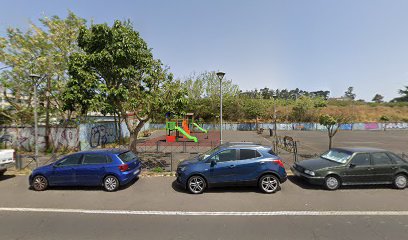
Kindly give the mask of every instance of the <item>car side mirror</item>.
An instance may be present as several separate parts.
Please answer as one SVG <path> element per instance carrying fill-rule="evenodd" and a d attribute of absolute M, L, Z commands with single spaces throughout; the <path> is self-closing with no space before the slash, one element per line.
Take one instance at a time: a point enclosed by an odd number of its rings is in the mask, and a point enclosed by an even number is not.
<path fill-rule="evenodd" d="M 349 165 L 349 168 L 353 168 L 357 166 L 356 165 L 352 163 Z"/>
<path fill-rule="evenodd" d="M 212 167 L 214 167 L 216 165 L 216 161 L 215 160 L 211 160 L 210 165 Z"/>

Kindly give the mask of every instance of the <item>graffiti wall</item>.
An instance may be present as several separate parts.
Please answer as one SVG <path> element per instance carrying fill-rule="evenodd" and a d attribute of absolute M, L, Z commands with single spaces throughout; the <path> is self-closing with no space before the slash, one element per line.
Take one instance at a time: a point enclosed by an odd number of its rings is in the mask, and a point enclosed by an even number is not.
<path fill-rule="evenodd" d="M 34 135 L 35 137 L 35 132 L 33 127 L 16 127 L 2 126 L 0 129 L 0 143 L 7 147 L 11 147 L 25 151 L 29 152 L 34 150 L 35 142 Z M 64 128 L 52 127 L 50 129 L 50 133 L 48 137 L 51 145 L 54 149 L 67 148 L 72 149 L 76 149 L 79 144 L 79 138 L 78 140 L 79 133 L 77 128 Z M 38 127 L 38 146 L 40 151 L 45 150 L 45 127 Z"/>
<path fill-rule="evenodd" d="M 388 124 L 380 123 L 350 123 L 346 124 L 341 124 L 340 127 L 341 130 L 384 130 L 384 125 L 386 129 L 408 129 L 408 123 L 386 123 Z M 325 131 L 326 127 L 317 123 L 277 123 L 276 126 L 278 130 L 290 130 L 313 131 Z M 223 130 L 253 131 L 256 129 L 256 123 L 223 123 Z M 147 129 L 164 129 L 166 124 L 155 123 L 151 123 L 147 125 Z M 210 130 L 219 130 L 220 128 L 219 124 L 203 124 L 203 128 Z M 258 123 L 258 128 L 271 129 L 275 128 L 273 123 Z"/>

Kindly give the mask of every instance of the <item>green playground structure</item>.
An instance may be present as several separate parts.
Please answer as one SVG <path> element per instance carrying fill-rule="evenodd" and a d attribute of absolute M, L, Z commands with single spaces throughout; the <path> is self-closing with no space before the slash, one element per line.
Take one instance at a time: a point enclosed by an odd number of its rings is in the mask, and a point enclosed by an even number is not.
<path fill-rule="evenodd" d="M 193 125 L 201 131 L 205 133 L 208 133 L 208 130 L 204 129 L 197 124 L 198 123 L 193 122 Z"/>
<path fill-rule="evenodd" d="M 191 135 L 192 131 L 194 127 L 198 129 L 200 131 L 206 133 L 207 136 L 204 138 L 208 139 L 208 130 L 205 129 L 201 127 L 198 123 L 194 122 L 194 113 L 189 113 L 179 116 L 173 114 L 169 112 L 167 113 L 166 114 L 166 142 L 174 142 L 178 141 L 180 137 L 180 133 L 186 137 L 186 138 L 195 142 L 198 142 L 198 138 L 194 136 Z"/>
<path fill-rule="evenodd" d="M 193 142 L 198 142 L 198 139 L 196 137 L 192 136 L 185 132 L 182 128 L 178 127 L 175 127 L 175 130 L 179 131 L 179 132 L 189 139 L 195 141 Z"/>

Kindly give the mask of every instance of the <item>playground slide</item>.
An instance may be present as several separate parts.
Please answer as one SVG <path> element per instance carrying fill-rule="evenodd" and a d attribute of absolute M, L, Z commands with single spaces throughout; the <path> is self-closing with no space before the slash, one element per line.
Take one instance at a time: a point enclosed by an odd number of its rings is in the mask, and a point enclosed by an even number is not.
<path fill-rule="evenodd" d="M 199 129 L 201 131 L 205 133 L 207 133 L 207 130 L 200 127 L 198 124 L 194 123 L 192 124 Z"/>
<path fill-rule="evenodd" d="M 184 135 L 189 139 L 195 141 L 193 142 L 198 142 L 198 139 L 196 137 L 192 136 L 187 133 L 181 128 L 176 126 L 175 129 L 176 130 L 183 134 Z"/>

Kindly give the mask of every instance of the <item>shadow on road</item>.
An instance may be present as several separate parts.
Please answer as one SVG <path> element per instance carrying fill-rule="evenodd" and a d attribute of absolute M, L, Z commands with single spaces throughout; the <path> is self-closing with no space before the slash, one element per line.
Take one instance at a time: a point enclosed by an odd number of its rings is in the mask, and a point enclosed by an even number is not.
<path fill-rule="evenodd" d="M 45 190 L 48 191 L 63 191 L 67 190 L 72 191 L 104 191 L 104 188 L 101 186 L 54 186 L 49 188 Z M 125 185 L 119 186 L 121 187 L 117 190 L 120 191 L 125 190 L 130 187 L 140 179 L 138 178 L 136 178 L 132 180 L 132 181 Z M 29 190 L 35 191 L 34 190 L 30 185 Z"/>
<path fill-rule="evenodd" d="M 0 181 L 11 179 L 16 177 L 16 175 L 0 175 Z"/>
<path fill-rule="evenodd" d="M 303 189 L 312 190 L 317 190 L 328 191 L 330 190 L 326 190 L 323 186 L 315 185 L 310 184 L 304 180 L 298 177 L 292 176 L 288 176 L 288 182 L 290 182 L 294 184 Z M 391 185 L 354 185 L 350 186 L 342 186 L 336 191 L 347 190 L 357 190 L 374 189 L 372 190 L 379 189 L 393 189 Z"/>
<path fill-rule="evenodd" d="M 248 192 L 259 193 L 264 193 L 260 191 L 259 188 L 251 186 L 231 186 L 229 187 L 218 187 L 208 188 L 204 191 L 204 195 L 206 193 L 244 193 Z M 177 192 L 188 194 L 190 194 L 190 192 L 182 187 L 175 181 L 173 181 L 172 186 L 173 190 Z M 281 189 L 281 187 L 279 186 L 278 193 Z"/>

